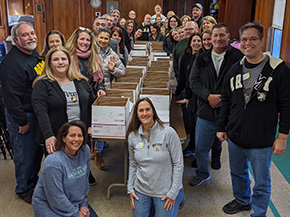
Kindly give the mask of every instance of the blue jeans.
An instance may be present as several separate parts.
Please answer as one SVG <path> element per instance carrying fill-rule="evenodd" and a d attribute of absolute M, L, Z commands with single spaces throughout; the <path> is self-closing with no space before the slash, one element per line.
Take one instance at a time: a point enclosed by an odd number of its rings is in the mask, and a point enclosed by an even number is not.
<path fill-rule="evenodd" d="M 197 166 L 196 175 L 201 178 L 204 179 L 208 178 L 210 174 L 209 173 L 209 169 L 208 165 L 209 161 L 209 152 L 213 145 L 216 137 L 217 128 L 215 122 L 206 120 L 198 117 L 197 119 L 195 137 L 196 147 L 195 149 Z"/>
<path fill-rule="evenodd" d="M 90 212 L 90 217 L 98 217 L 98 216 L 90 205 L 88 205 L 88 208 Z"/>
<path fill-rule="evenodd" d="M 250 216 L 254 217 L 258 217 L 266 216 L 266 214 L 269 203 L 271 192 L 271 183 L 270 170 L 272 155 L 271 147 L 259 149 L 244 149 L 240 147 L 235 144 L 230 140 L 228 140 L 228 145 L 230 166 L 232 183 L 233 193 L 235 198 L 241 205 L 246 205 L 251 203 L 254 213 Z M 250 162 L 253 172 L 255 183 L 253 189 L 252 202 L 251 199 L 251 191 L 249 175 L 248 171 L 249 163 Z"/>
<path fill-rule="evenodd" d="M 136 196 L 140 199 L 138 200 L 134 200 L 135 208 L 133 211 L 133 217 L 148 217 L 150 216 L 152 211 L 155 210 L 155 216 L 158 217 L 176 217 L 179 209 L 180 204 L 184 203 L 185 202 L 185 198 L 184 194 L 183 189 L 181 189 L 176 197 L 174 207 L 170 210 L 172 211 L 167 211 L 163 208 L 165 204 L 166 200 L 162 201 L 161 198 L 157 197 L 153 197 L 145 195 L 139 192 L 135 191 Z"/>
<path fill-rule="evenodd" d="M 6 110 L 5 114 L 8 131 L 10 136 L 10 140 L 13 152 L 13 159 L 15 166 L 15 173 L 17 184 L 15 191 L 20 197 L 24 196 L 29 193 L 32 193 L 36 184 L 38 180 L 38 173 L 40 169 L 42 157 L 43 157 L 43 151 L 41 146 L 37 144 L 35 139 L 36 133 L 36 129 L 37 125 L 36 116 L 32 113 L 27 113 L 27 119 L 29 123 L 30 127 L 26 134 L 22 134 L 18 133 L 19 130 L 18 125 L 12 118 Z"/>

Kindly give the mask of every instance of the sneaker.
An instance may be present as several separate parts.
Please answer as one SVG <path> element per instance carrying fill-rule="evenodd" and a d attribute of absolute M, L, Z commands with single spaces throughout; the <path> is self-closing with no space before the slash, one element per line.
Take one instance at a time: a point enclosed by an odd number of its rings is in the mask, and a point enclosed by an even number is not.
<path fill-rule="evenodd" d="M 251 204 L 245 205 L 241 205 L 240 202 L 239 204 L 235 198 L 234 200 L 230 202 L 223 207 L 223 211 L 228 214 L 233 214 L 237 213 L 241 211 L 247 211 L 252 209 Z"/>
<path fill-rule="evenodd" d="M 89 185 L 92 186 L 96 184 L 96 181 L 91 172 L 90 170 L 89 179 Z"/>
<path fill-rule="evenodd" d="M 186 147 L 183 151 L 183 156 L 186 157 L 190 156 L 194 156 L 195 154 L 194 150 L 191 149 L 187 147 L 187 149 Z"/>
<path fill-rule="evenodd" d="M 100 170 L 107 170 L 107 167 L 103 159 L 102 153 L 100 152 L 96 152 L 95 160 L 97 165 Z"/>
<path fill-rule="evenodd" d="M 194 176 L 193 178 L 189 180 L 189 185 L 193 187 L 198 186 L 204 182 L 210 180 L 210 176 L 206 177 L 208 178 L 203 179 L 197 176 Z"/>
<path fill-rule="evenodd" d="M 221 167 L 220 158 L 212 158 L 211 165 L 212 169 L 217 170 L 219 170 Z"/>

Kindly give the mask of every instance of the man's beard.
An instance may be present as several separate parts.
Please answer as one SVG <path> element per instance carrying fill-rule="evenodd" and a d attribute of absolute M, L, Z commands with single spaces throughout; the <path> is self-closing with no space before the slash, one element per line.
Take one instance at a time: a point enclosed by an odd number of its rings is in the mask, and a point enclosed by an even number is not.
<path fill-rule="evenodd" d="M 26 50 L 31 50 L 31 51 L 35 49 L 37 46 L 37 40 L 33 39 L 33 40 L 26 41 L 26 45 L 24 46 L 20 43 L 20 39 L 18 39 L 19 45 L 20 46 L 23 48 L 28 49 Z M 34 43 L 30 45 L 30 43 L 33 43 L 31 42 L 36 42 Z"/>

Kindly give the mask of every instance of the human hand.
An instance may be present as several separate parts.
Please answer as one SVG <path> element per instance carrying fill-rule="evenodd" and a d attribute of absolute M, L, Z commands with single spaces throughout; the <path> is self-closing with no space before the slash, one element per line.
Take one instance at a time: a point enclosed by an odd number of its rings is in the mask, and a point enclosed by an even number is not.
<path fill-rule="evenodd" d="M 164 210 L 165 208 L 167 212 L 169 210 L 170 212 L 173 206 L 174 206 L 175 200 L 170 199 L 167 195 L 160 200 L 163 200 L 161 201 L 166 200 L 165 204 L 163 208 Z"/>
<path fill-rule="evenodd" d="M 209 105 L 213 108 L 217 108 L 221 106 L 221 95 L 219 94 L 209 94 L 208 98 L 207 98 Z"/>
<path fill-rule="evenodd" d="M 92 134 L 92 130 L 91 129 L 93 128 L 89 127 L 88 128 L 88 135 L 91 135 Z"/>
<path fill-rule="evenodd" d="M 186 104 L 186 108 L 188 108 L 188 106 L 189 100 L 187 99 L 182 99 L 184 100 L 180 100 L 176 101 L 176 103 L 181 104 Z"/>
<path fill-rule="evenodd" d="M 133 192 L 129 194 L 131 206 L 131 210 L 134 210 L 135 209 L 134 200 L 134 199 L 138 200 L 140 199 L 136 196 L 135 192 Z"/>
<path fill-rule="evenodd" d="M 110 61 L 108 61 L 108 69 L 112 72 L 116 71 L 115 70 L 116 58 L 115 56 L 110 56 Z"/>
<path fill-rule="evenodd" d="M 29 123 L 25 124 L 27 125 L 22 126 L 18 126 L 19 128 L 19 133 L 22 134 L 26 134 L 28 131 L 30 127 Z"/>
<path fill-rule="evenodd" d="M 105 91 L 100 89 L 99 91 L 98 89 L 97 96 L 98 98 L 104 96 L 106 96 L 106 92 Z"/>
<path fill-rule="evenodd" d="M 286 134 L 278 133 L 278 137 L 276 139 L 273 144 L 272 149 L 274 155 L 280 155 L 284 153 L 286 149 L 286 144 L 287 136 Z"/>
<path fill-rule="evenodd" d="M 45 146 L 48 153 L 48 154 L 52 154 L 55 150 L 56 137 L 54 136 L 52 136 L 48 138 L 45 140 Z"/>
<path fill-rule="evenodd" d="M 217 132 L 216 135 L 218 139 L 222 142 L 228 139 L 227 136 L 226 132 Z"/>
<path fill-rule="evenodd" d="M 80 208 L 79 206 L 80 215 L 81 217 L 81 213 L 83 217 L 89 217 L 90 216 L 90 212 L 88 208 L 89 207 L 82 206 Z"/>

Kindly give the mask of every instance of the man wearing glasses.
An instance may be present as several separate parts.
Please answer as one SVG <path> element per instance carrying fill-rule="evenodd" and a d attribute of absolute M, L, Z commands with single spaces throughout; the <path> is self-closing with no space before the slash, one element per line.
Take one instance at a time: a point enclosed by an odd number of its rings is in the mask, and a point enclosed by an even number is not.
<path fill-rule="evenodd" d="M 226 76 L 222 94 L 222 104 L 220 113 L 217 124 L 218 128 L 217 137 L 222 141 L 228 140 L 229 157 L 231 173 L 233 192 L 235 199 L 224 206 L 223 211 L 228 214 L 232 214 L 253 208 L 253 212 L 252 217 L 257 216 L 266 216 L 271 193 L 271 183 L 270 170 L 272 154 L 276 155 L 280 155 L 284 153 L 286 148 L 286 140 L 289 132 L 290 124 L 290 70 L 286 65 L 284 61 L 262 53 L 262 48 L 264 40 L 263 36 L 264 28 L 258 23 L 253 22 L 242 26 L 240 30 L 240 48 L 245 57 L 234 65 Z M 248 170 L 250 161 L 255 182 L 252 196 Z M 279 125 L 277 138 L 276 131 L 279 115 Z"/>

